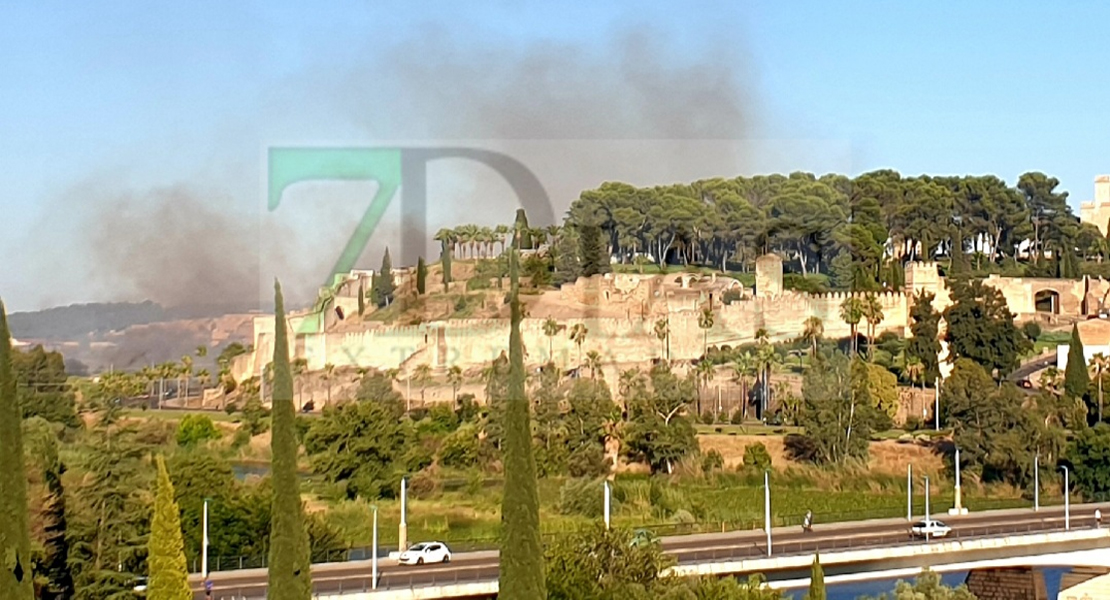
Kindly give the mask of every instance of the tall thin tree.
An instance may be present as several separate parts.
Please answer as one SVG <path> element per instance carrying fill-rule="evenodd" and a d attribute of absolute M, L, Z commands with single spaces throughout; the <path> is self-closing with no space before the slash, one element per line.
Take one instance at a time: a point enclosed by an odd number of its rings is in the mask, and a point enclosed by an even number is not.
<path fill-rule="evenodd" d="M 309 547 L 296 471 L 297 451 L 292 375 L 289 354 L 288 332 L 280 284 L 275 280 L 275 334 L 273 359 L 274 377 L 272 396 L 272 485 L 273 489 L 268 574 L 268 592 L 270 600 L 310 600 L 312 590 Z"/>
<path fill-rule="evenodd" d="M 522 312 L 519 297 L 519 270 L 517 249 L 510 251 L 510 297 L 511 325 L 509 345 L 509 373 L 508 394 L 504 409 L 503 459 L 505 478 L 502 511 L 503 528 L 500 553 L 499 596 L 516 600 L 545 600 L 546 595 L 543 549 L 540 536 L 538 491 L 530 428 L 529 402 L 525 390 L 525 377 L 521 331 Z"/>
<path fill-rule="evenodd" d="M 13 356 L 10 333 L 3 301 L 0 299 L 0 561 L 0 600 L 32 600 L 34 594 L 32 579 L 26 478 L 24 474 L 24 458 L 21 428 L 22 416 L 12 364 Z"/>
<path fill-rule="evenodd" d="M 160 454 L 156 459 L 157 471 L 157 489 L 148 547 L 148 566 L 149 578 L 147 596 L 153 600 L 191 600 L 193 596 L 188 580 L 187 564 L 184 552 L 184 544 L 180 521 L 180 513 L 174 494 L 174 490 L 163 458 Z"/>

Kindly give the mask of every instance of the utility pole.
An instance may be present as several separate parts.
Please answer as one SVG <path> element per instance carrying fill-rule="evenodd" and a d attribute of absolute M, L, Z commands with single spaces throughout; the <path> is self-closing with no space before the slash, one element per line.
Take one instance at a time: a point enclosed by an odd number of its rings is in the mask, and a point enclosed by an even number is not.
<path fill-rule="evenodd" d="M 939 399 L 939 389 L 940 381 L 939 377 L 935 379 L 934 392 L 934 408 L 935 430 L 939 432 L 940 430 Z"/>
<path fill-rule="evenodd" d="M 966 514 L 966 510 L 962 506 L 961 481 L 961 474 L 960 451 L 958 446 L 955 451 L 954 463 L 955 471 L 954 507 L 950 510 L 949 514 L 954 515 L 959 515 Z"/>

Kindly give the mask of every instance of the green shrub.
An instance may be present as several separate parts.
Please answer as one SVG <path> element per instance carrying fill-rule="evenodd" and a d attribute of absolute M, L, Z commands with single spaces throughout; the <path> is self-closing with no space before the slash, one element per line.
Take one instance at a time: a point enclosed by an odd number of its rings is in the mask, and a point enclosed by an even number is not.
<path fill-rule="evenodd" d="M 189 414 L 184 417 L 180 422 L 177 429 L 176 436 L 177 444 L 182 447 L 190 447 L 211 439 L 218 439 L 222 436 L 219 431 L 214 425 L 212 421 L 207 415 Z"/>
<path fill-rule="evenodd" d="M 746 468 L 753 468 L 760 471 L 770 469 L 772 465 L 772 460 L 764 444 L 760 442 L 757 442 L 746 446 L 744 452 L 743 463 Z"/>
<path fill-rule="evenodd" d="M 598 444 L 586 444 L 576 448 L 570 453 L 567 463 L 569 474 L 573 477 L 596 477 L 608 474 L 611 465 L 606 459 L 603 448 Z"/>
<path fill-rule="evenodd" d="M 737 289 L 731 289 L 727 290 L 722 294 L 721 299 L 724 304 L 729 305 L 733 303 L 742 299 L 742 292 Z"/>
<path fill-rule="evenodd" d="M 715 423 L 715 416 L 713 412 L 707 409 L 701 416 L 701 422 L 707 425 L 711 425 Z"/>
<path fill-rule="evenodd" d="M 712 449 L 702 457 L 702 468 L 703 472 L 708 473 L 722 469 L 724 465 L 724 461 L 723 457 L 719 451 Z"/>
<path fill-rule="evenodd" d="M 736 409 L 732 414 L 730 422 L 735 425 L 742 425 L 744 418 L 744 413 L 742 407 Z"/>
<path fill-rule="evenodd" d="M 439 450 L 439 463 L 444 466 L 458 468 L 469 468 L 477 465 L 480 457 L 480 443 L 476 426 L 472 424 L 465 424 L 445 438 Z"/>
<path fill-rule="evenodd" d="M 1033 321 L 1025 322 L 1022 327 L 1022 331 L 1030 341 L 1036 342 L 1042 333 L 1042 329 L 1040 325 Z"/>
<path fill-rule="evenodd" d="M 601 480 L 585 478 L 569 479 L 560 490 L 559 511 L 565 515 L 579 515 L 591 518 L 597 518 L 603 516 L 604 506 L 604 494 Z"/>

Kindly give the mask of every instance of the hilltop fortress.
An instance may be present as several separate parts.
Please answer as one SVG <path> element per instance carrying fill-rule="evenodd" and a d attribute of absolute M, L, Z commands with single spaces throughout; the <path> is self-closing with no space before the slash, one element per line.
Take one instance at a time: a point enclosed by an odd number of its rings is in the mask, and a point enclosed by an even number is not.
<path fill-rule="evenodd" d="M 840 306 L 852 293 L 809 294 L 784 289 L 781 257 L 768 254 L 757 259 L 754 290 L 727 276 L 679 272 L 662 275 L 615 273 L 585 278 L 556 290 L 522 296 L 526 313 L 522 328 L 527 364 L 538 365 L 550 360 L 565 368 L 573 368 L 591 351 L 599 352 L 604 362 L 625 365 L 648 364 L 668 351 L 672 360 L 687 361 L 702 357 L 705 346 L 734 346 L 755 341 L 756 330 L 764 329 L 775 343 L 798 338 L 808 317 L 821 318 L 826 339 L 850 336 L 850 326 L 840 318 Z M 454 365 L 471 372 L 483 368 L 506 348 L 509 332 L 508 318 L 446 319 L 407 325 L 377 322 L 358 318 L 358 289 L 369 289 L 370 271 L 356 271 L 336 276 L 334 284 L 323 289 L 313 309 L 289 315 L 292 358 L 304 358 L 311 372 L 327 366 L 397 369 L 406 374 L 425 363 L 438 373 Z M 1076 280 L 989 276 L 984 283 L 999 290 L 1019 321 L 1077 319 L 1102 312 L 1110 289 L 1110 281 L 1086 277 Z M 913 296 L 921 290 L 935 295 L 934 306 L 940 312 L 950 305 L 949 290 L 935 263 L 908 263 L 903 291 L 877 293 L 884 317 L 875 334 L 891 331 L 908 337 Z M 257 375 L 273 354 L 274 318 L 260 315 L 254 319 L 254 351 L 239 358 L 233 366 L 233 375 L 240 380 Z M 401 269 L 394 271 L 399 293 L 414 286 L 411 270 Z M 579 323 L 589 330 L 580 348 L 568 334 Z M 661 318 L 668 320 L 669 340 L 659 340 L 654 327 Z M 699 326 L 699 318 L 706 307 L 713 311 L 713 325 L 707 331 Z M 549 317 L 557 322 L 560 330 L 549 336 L 544 326 Z M 465 282 L 454 282 L 451 289 L 465 290 Z M 495 294 L 499 305 L 503 290 Z"/>

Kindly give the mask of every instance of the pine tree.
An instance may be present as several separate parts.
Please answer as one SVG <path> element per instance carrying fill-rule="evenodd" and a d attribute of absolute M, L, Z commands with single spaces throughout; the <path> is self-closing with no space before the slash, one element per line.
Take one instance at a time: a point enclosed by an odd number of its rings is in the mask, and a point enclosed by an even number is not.
<path fill-rule="evenodd" d="M 309 542 L 305 528 L 299 486 L 296 473 L 297 447 L 295 424 L 293 382 L 289 357 L 288 333 L 280 284 L 275 281 L 275 307 L 274 376 L 272 399 L 272 481 L 273 493 L 270 537 L 268 590 L 270 600 L 310 600 L 312 588 L 310 566 Z"/>
<path fill-rule="evenodd" d="M 0 600 L 32 600 L 34 596 L 32 580 L 27 495 L 27 481 L 25 475 L 21 425 L 22 419 L 12 362 L 13 353 L 5 308 L 0 299 L 0 478 L 0 561 Z"/>
<path fill-rule="evenodd" d="M 1065 371 L 1065 391 L 1071 397 L 1077 399 L 1086 397 L 1090 386 L 1090 380 L 1083 345 L 1078 332 L 1077 325 L 1073 325 L 1068 353 L 1068 361 Z"/>
<path fill-rule="evenodd" d="M 365 292 L 363 284 L 360 282 L 358 290 L 358 313 L 361 317 L 365 312 L 366 305 L 365 300 Z"/>
<path fill-rule="evenodd" d="M 444 240 L 442 243 L 441 254 L 441 261 L 443 268 L 443 279 L 444 291 L 448 292 L 448 287 L 451 282 L 452 258 L 451 246 L 448 240 Z"/>
<path fill-rule="evenodd" d="M 389 250 L 387 247 L 384 253 L 380 271 L 375 279 L 375 287 L 378 297 L 378 301 L 387 306 L 392 300 L 395 288 L 392 272 L 392 265 Z"/>
<path fill-rule="evenodd" d="M 805 597 L 808 600 L 826 600 L 826 594 L 823 569 L 819 560 L 819 555 L 815 555 L 811 568 L 811 579 L 808 591 Z"/>
<path fill-rule="evenodd" d="M 522 311 L 519 296 L 519 270 L 517 250 L 510 250 L 510 297 L 511 325 L 509 345 L 509 377 L 508 392 L 504 408 L 503 459 L 505 478 L 502 508 L 503 528 L 500 553 L 499 596 L 516 600 L 542 600 L 546 598 L 545 577 L 539 522 L 539 505 L 535 465 L 530 430 L 529 402 L 525 392 L 525 378 L 521 332 Z"/>
<path fill-rule="evenodd" d="M 425 261 L 423 257 L 419 257 L 417 266 L 416 279 L 416 285 L 418 294 L 423 295 L 426 293 L 426 279 L 428 270 Z"/>
<path fill-rule="evenodd" d="M 69 564 L 69 546 L 66 538 L 67 526 L 65 497 L 62 476 L 65 471 L 65 465 L 54 455 L 50 464 L 44 471 L 44 479 L 49 494 L 45 501 L 44 512 L 44 555 L 42 567 L 42 574 L 46 580 L 41 592 L 41 600 L 71 600 L 75 593 L 74 584 Z"/>
<path fill-rule="evenodd" d="M 148 566 L 149 578 L 147 596 L 153 600 L 192 600 L 193 596 L 188 580 L 187 565 L 184 552 L 184 544 L 180 521 L 180 512 L 175 499 L 173 487 L 163 458 L 160 454 L 156 459 L 158 475 L 157 488 L 148 547 Z"/>

